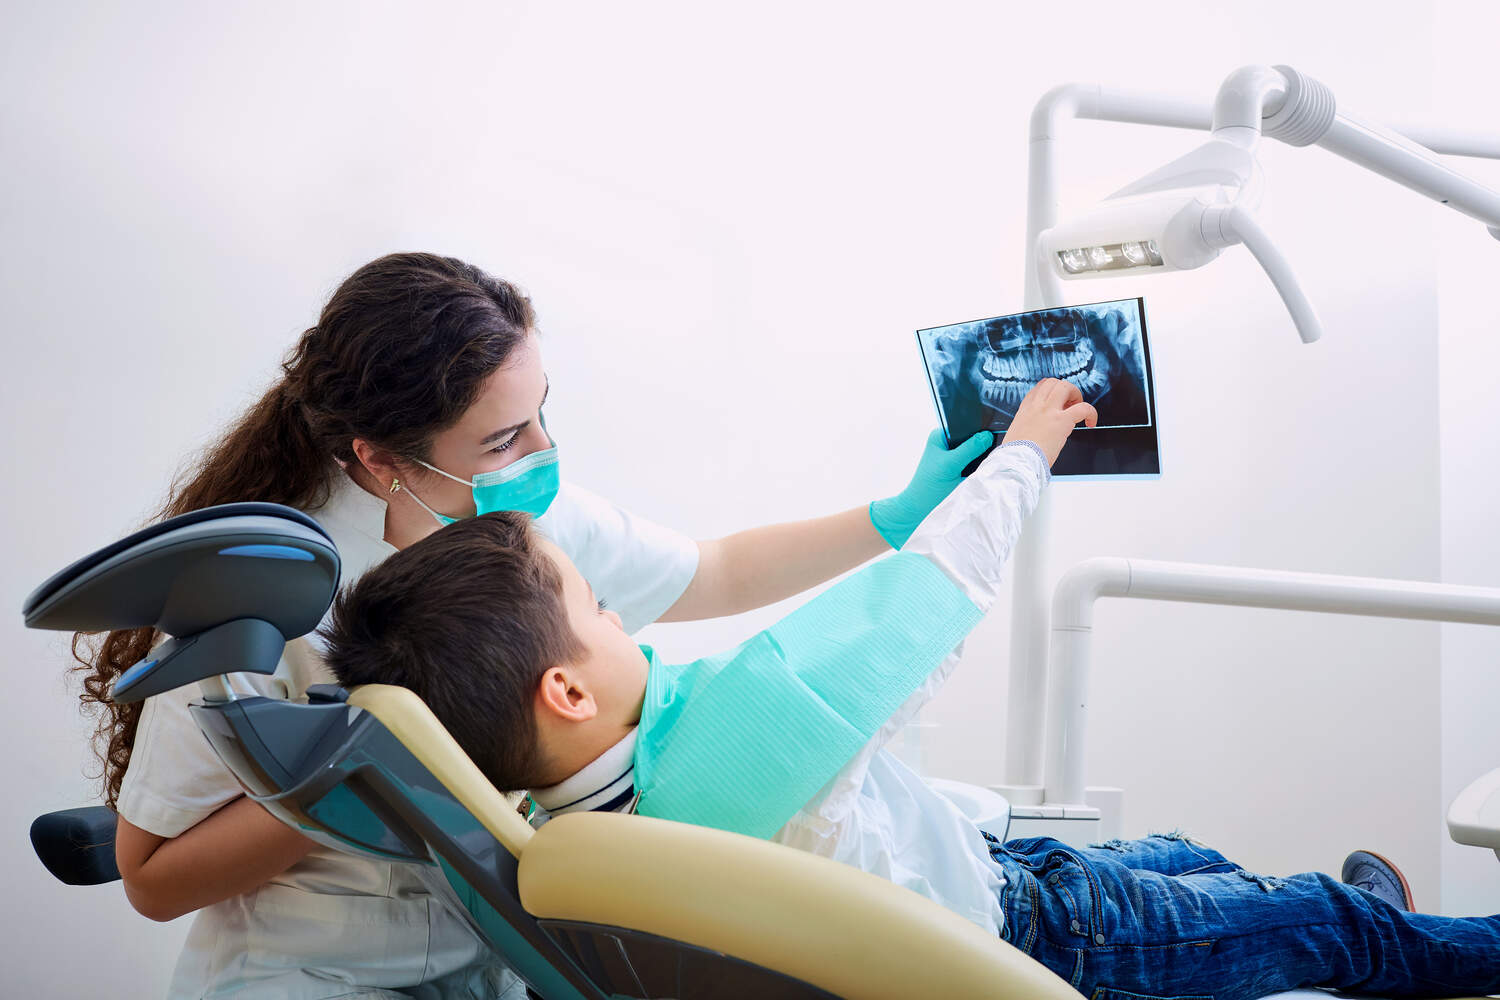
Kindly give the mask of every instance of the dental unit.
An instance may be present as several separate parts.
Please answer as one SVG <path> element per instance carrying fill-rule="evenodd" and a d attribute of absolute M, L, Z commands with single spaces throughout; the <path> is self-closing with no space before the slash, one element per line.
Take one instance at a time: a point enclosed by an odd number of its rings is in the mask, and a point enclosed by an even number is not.
<path fill-rule="evenodd" d="M 1073 988 L 1016 949 L 915 893 L 838 863 L 724 831 L 613 813 L 572 813 L 533 829 L 483 776 L 422 702 L 403 687 L 319 685 L 304 704 L 243 694 L 236 672 L 273 672 L 284 643 L 316 627 L 333 599 L 341 557 L 314 519 L 276 504 L 243 503 L 202 510 L 153 525 L 75 562 L 38 587 L 23 607 L 28 627 L 68 631 L 153 626 L 172 637 L 116 681 L 111 697 L 122 702 L 197 683 L 194 719 L 251 798 L 317 842 L 371 858 L 416 864 L 432 892 L 510 962 L 534 995 L 551 1000 L 603 1000 L 620 996 L 837 998 L 888 1000 L 916 996 L 1077 999 Z M 1441 165 L 1433 152 L 1500 158 L 1500 139 L 1409 128 L 1395 133 L 1339 110 L 1328 88 L 1288 68 L 1246 67 L 1230 75 L 1213 106 L 1075 83 L 1048 92 L 1032 113 L 1025 297 L 1028 310 L 1062 304 L 1063 282 L 1198 268 L 1242 243 L 1265 268 L 1305 343 L 1322 335 L 1317 315 L 1278 247 L 1254 217 L 1263 181 L 1254 153 L 1261 136 L 1325 148 L 1477 219 L 1500 240 L 1500 197 Z M 1012 559 L 1013 599 L 1005 770 L 994 788 L 1010 799 L 1010 837 L 1048 835 L 1076 844 L 1118 836 L 1122 792 L 1086 788 L 1083 767 L 1093 606 L 1106 596 L 1500 625 L 1500 589 L 1110 558 L 1092 559 L 1067 572 L 1050 595 L 1044 590 L 1050 503 L 1043 496 Z M 1211 131 L 1209 142 L 1077 217 L 1059 221 L 1056 136 L 1070 117 Z M 42 816 L 32 830 L 37 852 L 60 879 L 80 885 L 113 881 L 113 812 L 97 807 Z M 1500 851 L 1499 769 L 1461 795 L 1448 816 L 1454 839 Z M 954 783 L 932 782 L 974 815 L 994 810 L 992 793 Z"/>
<path fill-rule="evenodd" d="M 1500 241 L 1500 195 L 1448 167 L 1435 154 L 1500 159 L 1500 135 L 1409 125 L 1393 130 L 1340 107 L 1331 88 L 1291 67 L 1251 65 L 1231 72 L 1211 104 L 1091 84 L 1065 84 L 1041 97 L 1030 118 L 1025 283 L 1026 310 L 1064 305 L 1064 283 L 1110 277 L 1139 277 L 1203 267 L 1235 244 L 1243 244 L 1267 273 L 1304 344 L 1320 339 L 1323 325 L 1276 241 L 1254 217 L 1266 183 L 1255 151 L 1264 136 L 1298 147 L 1316 145 L 1474 219 Z M 1052 501 L 1044 495 L 1012 559 L 1013 586 L 1004 764 L 1000 781 L 989 786 L 1011 802 L 1011 836 L 1051 835 L 1075 844 L 1118 836 L 1123 792 L 1099 787 L 1083 793 L 1079 776 L 1085 685 L 1075 666 L 1051 669 L 1069 647 L 1067 622 L 1055 624 L 1046 563 Z M 1207 131 L 1210 140 L 1076 215 L 1064 216 L 1059 209 L 1058 138 L 1071 118 Z M 1261 570 L 1177 564 L 1173 600 L 1240 605 L 1263 583 Z M 1331 610 L 1323 599 L 1349 578 L 1326 577 L 1327 592 L 1314 580 L 1300 580 L 1276 606 L 1294 610 Z M 1359 610 L 1350 613 L 1447 620 L 1429 604 L 1422 615 L 1401 602 L 1405 581 L 1364 581 L 1374 589 L 1386 588 L 1386 611 Z M 1490 824 L 1500 829 L 1500 778 L 1497 772 L 1486 810 Z M 1485 840 L 1470 822 L 1465 843 Z M 1479 806 L 1471 795 L 1464 815 L 1473 818 Z"/>

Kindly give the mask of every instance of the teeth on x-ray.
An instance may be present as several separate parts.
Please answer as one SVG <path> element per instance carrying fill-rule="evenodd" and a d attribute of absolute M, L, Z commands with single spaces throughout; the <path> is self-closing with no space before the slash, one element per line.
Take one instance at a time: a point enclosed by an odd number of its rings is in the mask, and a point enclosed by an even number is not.
<path fill-rule="evenodd" d="M 1095 366 L 1095 353 L 1088 340 L 1081 340 L 1066 348 L 1037 348 L 981 353 L 979 357 L 981 397 L 987 405 L 1013 413 L 1032 385 L 1044 378 L 1056 378 L 1069 381 L 1078 386 L 1085 400 L 1091 402 L 1101 395 L 1106 382 L 1103 366 Z"/>
<path fill-rule="evenodd" d="M 1083 312 L 1073 308 L 998 318 L 983 323 L 971 378 L 985 405 L 1012 416 L 1032 384 L 1046 378 L 1060 378 L 1077 385 L 1085 401 L 1095 404 L 1105 393 L 1111 375 L 1108 351 L 1096 350 L 1090 336 L 1115 334 L 1114 329 L 1092 333 Z"/>
<path fill-rule="evenodd" d="M 1044 378 L 1064 379 L 1079 388 L 1083 400 L 1099 409 L 1100 425 L 1140 425 L 1150 423 L 1138 316 L 1132 303 L 1106 303 L 1033 312 L 956 325 L 933 331 L 931 363 L 937 392 L 952 407 L 962 408 L 965 395 L 984 411 L 976 415 L 982 426 L 1003 430 L 1032 386 Z"/>
<path fill-rule="evenodd" d="M 1001 434 L 1009 430 L 1022 400 L 1037 382 L 1051 377 L 1076 385 L 1083 400 L 1096 409 L 1098 434 L 1078 434 L 1052 469 L 1057 476 L 1159 476 L 1145 319 L 1139 298 L 1043 310 L 921 330 L 917 333 L 947 440 L 960 442 L 981 429 Z"/>

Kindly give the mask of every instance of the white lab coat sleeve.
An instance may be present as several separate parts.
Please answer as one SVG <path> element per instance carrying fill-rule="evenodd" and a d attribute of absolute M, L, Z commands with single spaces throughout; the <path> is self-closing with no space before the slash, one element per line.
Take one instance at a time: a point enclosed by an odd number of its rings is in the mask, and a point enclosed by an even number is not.
<path fill-rule="evenodd" d="M 999 447 L 922 522 L 901 550 L 931 559 L 982 611 L 991 608 L 1003 579 L 1003 570 L 1025 521 L 1039 501 L 1041 491 L 1050 480 L 1050 471 L 1039 449 L 1029 443 Z M 961 642 L 902 704 L 861 749 L 806 807 L 824 820 L 836 822 L 854 805 L 871 759 L 934 696 L 959 663 L 964 648 Z"/>
<path fill-rule="evenodd" d="M 1018 442 L 997 448 L 922 521 L 901 551 L 922 555 L 938 566 L 981 610 L 988 611 L 999 592 L 1006 564 L 1026 520 L 1039 501 L 1041 491 L 1050 480 L 1050 472 L 1038 447 L 1028 442 Z"/>
<path fill-rule="evenodd" d="M 199 696 L 198 685 L 192 684 L 148 698 L 144 703 L 131 758 L 123 778 L 117 805 L 118 813 L 132 825 L 162 838 L 175 838 L 244 792 L 235 778 L 217 757 L 188 709 L 189 703 Z"/>
<path fill-rule="evenodd" d="M 122 783 L 116 810 L 130 823 L 153 834 L 171 839 L 178 836 L 245 792 L 203 734 L 188 706 L 203 697 L 199 684 L 189 684 L 145 699 L 131 756 Z M 310 683 L 329 683 L 335 680 L 319 660 L 315 635 L 289 642 L 274 675 L 237 673 L 236 684 L 258 695 L 278 699 L 299 699 Z"/>

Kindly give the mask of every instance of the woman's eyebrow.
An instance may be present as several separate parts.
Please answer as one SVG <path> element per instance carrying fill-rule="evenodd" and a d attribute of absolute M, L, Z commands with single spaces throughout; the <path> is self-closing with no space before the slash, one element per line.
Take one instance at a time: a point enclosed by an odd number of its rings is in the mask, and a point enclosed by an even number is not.
<path fill-rule="evenodd" d="M 482 439 L 481 444 L 487 444 L 500 439 L 512 433 L 523 429 L 531 423 L 529 419 L 520 423 L 503 428 L 494 432 Z M 550 391 L 550 378 L 545 384 L 543 397 L 538 406 L 539 410 L 545 403 Z"/>
<path fill-rule="evenodd" d="M 528 420 L 515 425 L 510 426 L 496 431 L 485 437 L 481 442 L 482 445 L 490 443 L 525 428 L 532 421 Z"/>

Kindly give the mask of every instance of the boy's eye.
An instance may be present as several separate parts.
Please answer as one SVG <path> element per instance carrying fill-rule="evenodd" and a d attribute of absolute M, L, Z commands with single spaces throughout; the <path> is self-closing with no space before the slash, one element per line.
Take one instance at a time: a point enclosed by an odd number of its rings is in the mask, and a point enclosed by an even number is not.
<path fill-rule="evenodd" d="M 599 598 L 597 601 L 597 607 L 600 612 L 604 611 L 607 607 L 607 603 L 605 599 Z"/>

